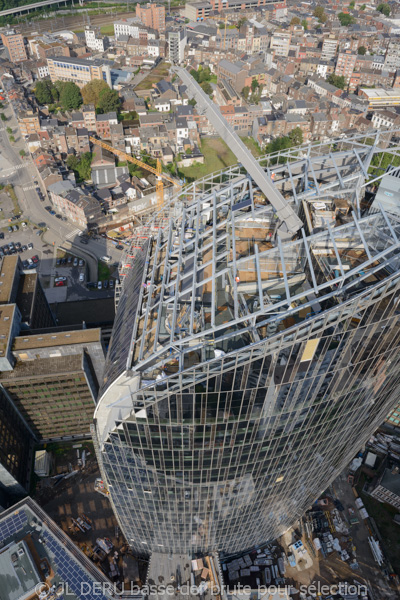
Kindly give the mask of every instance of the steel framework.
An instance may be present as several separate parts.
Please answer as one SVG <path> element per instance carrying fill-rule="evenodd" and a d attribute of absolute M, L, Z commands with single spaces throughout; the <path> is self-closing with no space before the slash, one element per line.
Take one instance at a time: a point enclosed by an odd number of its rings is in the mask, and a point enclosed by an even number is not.
<path fill-rule="evenodd" d="M 399 146 L 385 142 L 382 149 L 378 133 L 366 141 L 362 136 L 294 149 L 259 159 L 266 174 L 275 173 L 274 185 L 305 226 L 291 241 L 283 242 L 277 232 L 280 221 L 275 208 L 252 178 L 238 165 L 209 176 L 184 188 L 169 204 L 170 218 L 157 214 L 139 229 L 121 265 L 121 287 L 103 384 L 95 414 L 95 444 L 103 476 L 107 482 L 114 510 L 129 543 L 138 552 L 186 552 L 219 550 L 235 552 L 280 535 L 297 520 L 342 469 L 388 413 L 399 393 L 400 331 L 397 309 L 400 296 L 400 221 L 377 204 L 367 205 L 363 191 L 382 151 L 399 157 Z"/>

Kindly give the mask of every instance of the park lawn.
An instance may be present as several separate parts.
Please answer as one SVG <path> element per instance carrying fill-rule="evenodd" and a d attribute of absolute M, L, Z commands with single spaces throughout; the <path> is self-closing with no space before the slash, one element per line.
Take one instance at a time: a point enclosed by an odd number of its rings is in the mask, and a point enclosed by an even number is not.
<path fill-rule="evenodd" d="M 151 89 L 154 83 L 157 83 L 164 78 L 169 75 L 169 67 L 163 60 L 156 68 L 150 71 L 149 75 L 140 82 L 135 88 L 135 90 L 142 90 Z"/>
<path fill-rule="evenodd" d="M 214 172 L 225 168 L 235 164 L 238 162 L 236 157 L 221 138 L 204 138 L 201 142 L 201 151 L 205 158 L 204 164 L 193 165 L 190 167 L 179 169 L 180 174 L 190 181 L 200 178 Z"/>
<path fill-rule="evenodd" d="M 108 25 L 101 26 L 100 31 L 101 35 L 115 36 L 114 35 L 114 25 L 112 24 Z"/>
<path fill-rule="evenodd" d="M 98 265 L 98 280 L 101 281 L 105 280 L 109 280 L 111 276 L 110 268 L 106 264 L 99 260 Z"/>
<path fill-rule="evenodd" d="M 256 158 L 263 155 L 263 153 L 256 142 L 252 137 L 245 137 L 241 139 L 247 147 Z"/>

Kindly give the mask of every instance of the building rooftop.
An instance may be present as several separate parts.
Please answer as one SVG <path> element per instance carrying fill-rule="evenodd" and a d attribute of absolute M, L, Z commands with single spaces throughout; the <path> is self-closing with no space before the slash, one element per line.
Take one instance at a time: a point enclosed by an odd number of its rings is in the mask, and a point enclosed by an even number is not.
<path fill-rule="evenodd" d="M 13 351 L 19 351 L 28 349 L 77 344 L 100 342 L 101 338 L 101 329 L 87 329 L 85 330 L 69 331 L 35 335 L 19 336 L 15 338 L 13 346 Z"/>
<path fill-rule="evenodd" d="M 274 185 L 295 212 L 306 205 L 308 229 L 283 243 L 278 234 L 279 224 L 274 207 L 250 177 L 237 165 L 189 185 L 174 200 L 175 214 L 169 219 L 159 212 L 148 225 L 137 230 L 131 246 L 122 260 L 120 275 L 122 289 L 118 290 L 119 305 L 105 370 L 105 377 L 97 412 L 98 418 L 110 403 L 107 394 L 110 384 L 126 372 L 138 374 L 144 407 L 148 396 L 170 394 L 182 384 L 182 379 L 195 383 L 210 376 L 213 368 L 219 369 L 221 356 L 237 361 L 248 352 L 264 352 L 262 341 L 282 331 L 289 337 L 293 329 L 309 321 L 318 329 L 318 313 L 340 307 L 355 294 L 381 284 L 391 270 L 390 262 L 397 259 L 400 246 L 400 225 L 392 214 L 378 210 L 360 217 L 349 209 L 354 201 L 354 190 L 371 152 L 380 152 L 379 146 L 370 146 L 360 135 L 343 141 L 335 140 L 335 153 L 317 144 L 302 159 L 288 151 L 280 152 L 278 161 L 265 168 L 273 176 Z M 132 328 L 123 327 L 124 322 L 135 323 Z M 304 184 L 304 171 L 308 172 L 308 184 Z"/>
<path fill-rule="evenodd" d="M 42 589 L 57 591 L 59 597 L 63 599 L 63 590 L 67 584 L 69 589 L 68 598 L 78 600 L 84 597 L 88 600 L 109 600 L 110 596 L 106 593 L 102 593 L 102 585 L 98 586 L 97 594 L 94 581 L 104 585 L 110 582 L 32 499 L 28 497 L 0 514 L 0 576 L 2 583 L 0 594 L 1 600 L 27 600 L 35 595 L 35 586 L 40 583 L 44 584 Z M 82 594 L 85 588 L 89 593 Z"/>
<path fill-rule="evenodd" d="M 0 271 L 0 304 L 6 304 L 12 300 L 12 296 L 15 295 L 16 291 L 14 284 L 14 281 L 18 274 L 17 267 L 19 260 L 18 255 L 14 255 L 10 256 L 4 256 L 2 260 Z"/>

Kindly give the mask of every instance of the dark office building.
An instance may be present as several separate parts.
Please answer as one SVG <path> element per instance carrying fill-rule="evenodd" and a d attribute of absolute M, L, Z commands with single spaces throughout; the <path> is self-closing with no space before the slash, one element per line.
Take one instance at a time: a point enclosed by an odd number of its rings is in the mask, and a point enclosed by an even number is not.
<path fill-rule="evenodd" d="M 29 491 L 29 483 L 31 468 L 33 461 L 33 449 L 34 437 L 30 429 L 15 407 L 2 386 L 0 386 L 0 489 L 5 492 L 7 496 L 11 496 L 23 494 Z"/>

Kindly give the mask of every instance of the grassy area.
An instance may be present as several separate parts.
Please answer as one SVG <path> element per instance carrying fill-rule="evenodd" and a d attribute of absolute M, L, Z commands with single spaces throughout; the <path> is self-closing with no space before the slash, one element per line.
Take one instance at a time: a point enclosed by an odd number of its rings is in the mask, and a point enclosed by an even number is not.
<path fill-rule="evenodd" d="M 21 210 L 19 206 L 18 199 L 15 192 L 13 187 L 10 183 L 6 185 L 0 187 L 0 191 L 3 191 L 7 193 L 11 199 L 13 203 L 14 207 L 13 211 L 12 211 L 14 215 L 21 215 Z"/>
<path fill-rule="evenodd" d="M 242 140 L 253 155 L 254 157 L 258 157 L 264 154 L 256 141 L 251 137 L 244 137 L 246 138 L 242 138 Z"/>
<path fill-rule="evenodd" d="M 101 281 L 108 280 L 111 278 L 111 274 L 110 269 L 107 265 L 107 264 L 99 260 L 98 265 L 98 280 Z"/>
<path fill-rule="evenodd" d="M 105 25 L 100 27 L 100 31 L 101 35 L 105 35 L 112 36 L 114 35 L 114 25 L 112 24 L 108 25 Z"/>
<path fill-rule="evenodd" d="M 394 570 L 400 575 L 400 526 L 395 524 L 393 521 L 394 516 L 400 511 L 388 504 L 383 504 L 374 499 L 361 491 L 365 482 L 365 474 L 362 474 L 356 487 L 358 492 L 362 499 L 368 514 L 374 519 L 378 529 L 384 542 L 384 546 Z"/>
<path fill-rule="evenodd" d="M 135 88 L 135 90 L 142 90 L 151 89 L 154 83 L 156 83 L 166 77 L 169 73 L 169 67 L 163 60 L 156 68 L 150 71 L 149 75 L 138 84 Z"/>
<path fill-rule="evenodd" d="M 212 76 L 211 74 L 210 83 L 217 84 L 217 75 L 213 74 Z"/>
<path fill-rule="evenodd" d="M 237 163 L 237 160 L 235 156 L 222 139 L 218 138 L 204 138 L 201 142 L 201 152 L 204 154 L 205 160 L 204 164 L 199 164 L 179 170 L 180 174 L 186 178 L 189 182 L 202 177 L 213 172 Z"/>

